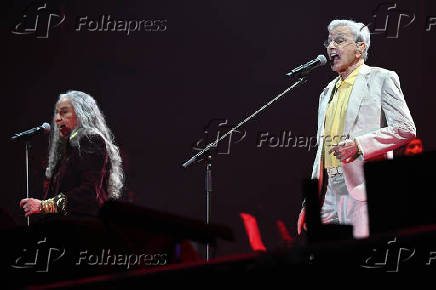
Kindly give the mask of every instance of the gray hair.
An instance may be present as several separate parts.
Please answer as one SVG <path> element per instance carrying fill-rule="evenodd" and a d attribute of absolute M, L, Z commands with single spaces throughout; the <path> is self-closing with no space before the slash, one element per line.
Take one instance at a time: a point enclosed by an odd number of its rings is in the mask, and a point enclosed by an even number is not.
<path fill-rule="evenodd" d="M 368 51 L 370 47 L 370 32 L 368 28 L 365 24 L 356 22 L 352 20 L 332 20 L 328 26 L 328 30 L 329 32 L 336 28 L 336 27 L 343 26 L 349 27 L 355 39 L 353 40 L 356 42 L 364 42 L 365 44 L 365 49 L 363 53 L 362 54 L 364 60 L 366 61 L 368 57 Z"/>
<path fill-rule="evenodd" d="M 97 134 L 103 138 L 106 144 L 106 148 L 110 163 L 110 168 L 108 186 L 107 191 L 110 198 L 115 199 L 120 197 L 124 179 L 124 175 L 122 167 L 122 161 L 120 155 L 119 150 L 114 141 L 114 137 L 111 131 L 106 124 L 105 119 L 96 102 L 91 96 L 83 92 L 71 90 L 59 95 L 58 103 L 62 99 L 66 99 L 70 100 L 77 117 L 77 137 L 71 140 L 71 145 L 78 148 L 80 153 L 80 146 L 79 141 L 82 136 L 92 134 Z M 59 129 L 56 125 L 55 121 L 56 115 L 56 105 L 52 125 L 49 147 L 48 165 L 46 169 L 46 177 L 50 179 L 54 173 L 57 164 L 62 158 L 62 145 L 64 142 L 59 134 Z"/>

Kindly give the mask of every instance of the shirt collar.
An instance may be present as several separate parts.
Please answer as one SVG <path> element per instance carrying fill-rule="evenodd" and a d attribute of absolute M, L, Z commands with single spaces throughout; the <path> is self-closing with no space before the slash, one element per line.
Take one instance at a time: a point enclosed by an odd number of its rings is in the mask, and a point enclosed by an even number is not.
<path fill-rule="evenodd" d="M 356 68 L 355 68 L 351 74 L 347 76 L 348 77 L 344 80 L 343 80 L 339 77 L 338 76 L 338 80 L 336 83 L 336 87 L 337 89 L 344 83 L 348 85 L 353 85 L 356 78 L 359 72 L 362 65 L 360 65 Z"/>

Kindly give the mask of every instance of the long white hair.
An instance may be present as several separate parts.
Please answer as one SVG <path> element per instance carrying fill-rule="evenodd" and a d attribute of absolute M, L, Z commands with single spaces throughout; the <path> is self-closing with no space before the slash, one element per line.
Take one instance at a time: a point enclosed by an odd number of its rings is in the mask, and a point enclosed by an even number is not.
<path fill-rule="evenodd" d="M 58 101 L 67 99 L 70 100 L 77 117 L 77 129 L 76 127 L 77 136 L 70 141 L 70 144 L 80 150 L 80 145 L 79 141 L 84 135 L 97 134 L 103 138 L 106 144 L 106 148 L 110 163 L 110 171 L 107 191 L 110 198 L 115 199 L 120 198 L 124 180 L 124 176 L 121 159 L 118 146 L 114 143 L 114 137 L 107 125 L 105 119 L 96 102 L 91 96 L 83 92 L 71 90 L 64 94 L 60 94 Z M 62 158 L 63 150 L 62 145 L 63 141 L 59 134 L 59 129 L 56 125 L 55 119 L 56 117 L 56 105 L 52 123 L 52 127 L 49 145 L 48 165 L 46 169 L 46 177 L 50 179 L 54 173 L 56 167 Z"/>

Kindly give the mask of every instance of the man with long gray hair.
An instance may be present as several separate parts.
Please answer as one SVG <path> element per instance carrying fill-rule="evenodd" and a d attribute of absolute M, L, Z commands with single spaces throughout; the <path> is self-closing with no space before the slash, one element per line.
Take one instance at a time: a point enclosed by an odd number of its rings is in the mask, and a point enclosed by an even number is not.
<path fill-rule="evenodd" d="M 367 59 L 370 45 L 370 31 L 364 24 L 349 20 L 334 20 L 328 25 L 329 37 L 324 43 L 330 61 L 331 69 L 338 73 L 338 77 L 331 81 L 321 94 L 319 99 L 318 120 L 318 149 L 313 167 L 312 179 L 318 179 L 320 195 L 323 202 L 321 210 L 322 223 L 353 224 L 354 237 L 359 238 L 367 237 L 369 233 L 363 163 L 370 160 L 392 158 L 392 150 L 414 138 L 416 134 L 415 126 L 400 87 L 399 77 L 395 72 L 377 67 L 371 67 L 364 64 Z M 298 234 L 305 225 L 305 209 L 304 204 L 298 220 Z"/>
<path fill-rule="evenodd" d="M 114 138 L 111 131 L 107 126 L 105 119 L 96 102 L 90 95 L 79 91 L 70 91 L 60 95 L 56 104 L 50 136 L 48 163 L 46 170 L 46 176 L 49 182 L 44 195 L 44 201 L 33 198 L 21 199 L 20 205 L 24 210 L 26 217 L 33 214 L 44 213 L 56 213 L 66 215 L 95 215 L 102 204 L 109 199 L 116 199 L 120 197 L 123 184 L 123 174 L 122 163 L 118 148 L 114 142 Z"/>

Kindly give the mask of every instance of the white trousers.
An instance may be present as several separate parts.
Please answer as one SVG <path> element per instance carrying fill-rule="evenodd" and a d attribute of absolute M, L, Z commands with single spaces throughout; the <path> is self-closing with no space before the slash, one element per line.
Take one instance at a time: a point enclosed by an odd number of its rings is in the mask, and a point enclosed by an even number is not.
<path fill-rule="evenodd" d="M 367 208 L 367 202 L 355 200 L 349 193 L 346 186 L 343 174 L 337 174 L 328 178 L 327 192 L 326 190 L 324 203 L 321 210 L 321 217 L 322 223 L 327 224 L 331 223 L 340 224 L 353 225 L 353 236 L 356 238 L 365 238 L 369 236 L 369 228 Z"/>

